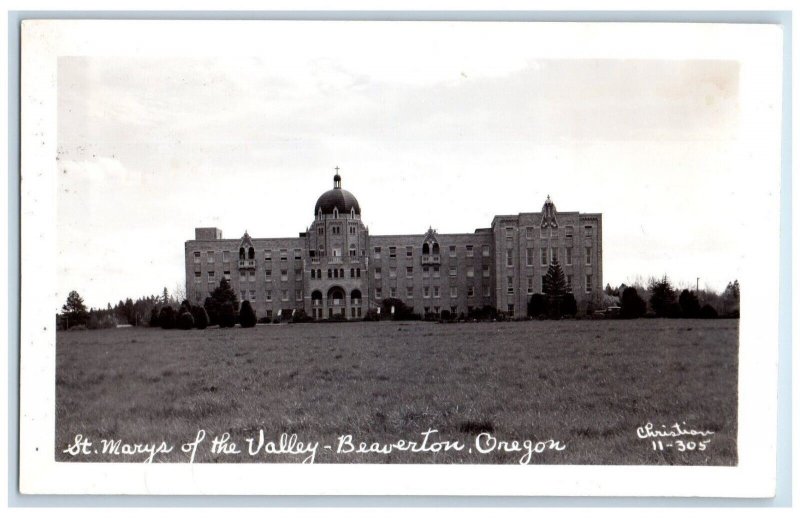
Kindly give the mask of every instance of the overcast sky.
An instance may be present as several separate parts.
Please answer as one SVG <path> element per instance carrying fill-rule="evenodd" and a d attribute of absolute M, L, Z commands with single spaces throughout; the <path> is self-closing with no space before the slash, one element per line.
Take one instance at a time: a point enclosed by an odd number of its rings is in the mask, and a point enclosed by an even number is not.
<path fill-rule="evenodd" d="M 507 53 L 483 55 L 443 42 L 418 42 L 403 52 L 381 51 L 379 38 L 370 56 L 312 45 L 286 45 L 253 57 L 200 58 L 66 57 L 59 58 L 58 167 L 58 300 L 76 289 L 92 307 L 162 291 L 184 283 L 184 241 L 193 238 L 195 226 L 218 226 L 227 238 L 239 238 L 246 228 L 254 238 L 295 236 L 312 222 L 315 199 L 332 185 L 333 168 L 340 165 L 344 188 L 358 196 L 364 221 L 373 234 L 424 233 L 430 224 L 440 232 L 467 232 L 490 225 L 493 215 L 539 211 L 548 193 L 560 211 L 603 212 L 603 282 L 615 285 L 666 273 L 681 287 L 699 283 L 719 291 L 737 275 L 746 198 L 731 163 L 738 121 L 738 64 L 728 61 L 541 60 L 530 57 L 523 46 L 509 47 Z"/>

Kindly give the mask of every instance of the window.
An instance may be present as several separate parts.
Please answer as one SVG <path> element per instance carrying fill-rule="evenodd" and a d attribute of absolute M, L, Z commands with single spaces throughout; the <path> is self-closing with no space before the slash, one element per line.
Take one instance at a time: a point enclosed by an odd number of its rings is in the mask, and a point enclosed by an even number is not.
<path fill-rule="evenodd" d="M 565 261 L 566 265 L 572 265 L 572 247 L 567 247 L 565 253 Z"/>
<path fill-rule="evenodd" d="M 231 276 L 230 271 L 224 271 L 223 273 L 223 277 L 227 280 L 229 281 L 231 280 Z"/>
<path fill-rule="evenodd" d="M 287 301 L 288 299 L 288 290 L 281 290 L 281 296 L 283 301 Z"/>
<path fill-rule="evenodd" d="M 302 260 L 302 250 L 299 248 L 295 248 L 294 251 L 294 259 L 297 260 Z"/>
<path fill-rule="evenodd" d="M 450 245 L 449 248 L 449 256 L 451 257 L 455 257 L 456 255 L 456 246 L 452 245 Z"/>
<path fill-rule="evenodd" d="M 353 235 L 356 233 L 356 227 L 354 225 L 350 225 L 349 228 L 349 232 L 352 236 Z"/>
<path fill-rule="evenodd" d="M 382 273 L 381 268 L 375 268 L 374 273 L 374 278 L 377 279 L 381 279 L 382 277 Z"/>
<path fill-rule="evenodd" d="M 389 258 L 396 258 L 396 247 L 392 246 L 390 247 L 389 248 Z"/>
<path fill-rule="evenodd" d="M 311 279 L 315 279 L 316 277 L 316 271 L 315 269 L 311 269 Z"/>
<path fill-rule="evenodd" d="M 272 300 L 272 291 L 270 290 L 266 290 L 265 295 L 266 293 L 265 297 L 267 302 L 271 302 Z"/>
<path fill-rule="evenodd" d="M 469 257 L 474 257 L 474 254 L 473 245 L 466 245 L 466 256 Z"/>
<path fill-rule="evenodd" d="M 433 277 L 437 278 L 440 277 L 440 267 L 438 266 L 434 266 L 433 269 Z"/>
<path fill-rule="evenodd" d="M 295 269 L 295 280 L 298 281 L 302 281 L 303 275 L 303 270 L 301 269 Z"/>
<path fill-rule="evenodd" d="M 423 297 L 425 298 L 429 298 L 430 296 L 430 287 L 426 286 L 424 286 L 423 289 Z"/>
<path fill-rule="evenodd" d="M 540 250 L 540 262 L 541 266 L 546 266 L 548 265 L 547 260 L 547 248 L 542 247 Z"/>
<path fill-rule="evenodd" d="M 201 282 L 201 278 L 202 278 L 201 272 L 195 272 L 195 282 Z"/>
<path fill-rule="evenodd" d="M 585 251 L 586 255 L 586 265 L 591 265 L 592 263 L 592 248 L 590 247 L 586 247 Z"/>
<path fill-rule="evenodd" d="M 474 297 L 474 286 L 468 286 L 467 292 L 467 296 L 470 297 Z"/>
<path fill-rule="evenodd" d="M 377 259 L 381 259 L 381 247 L 377 246 L 379 247 L 374 247 L 374 258 Z"/>
<path fill-rule="evenodd" d="M 391 298 L 396 298 L 397 296 L 397 291 L 396 287 L 390 287 L 389 289 L 389 293 Z"/>
<path fill-rule="evenodd" d="M 266 271 L 265 269 L 265 280 L 269 282 L 270 281 L 272 280 L 272 271 L 271 269 L 267 269 Z"/>
<path fill-rule="evenodd" d="M 361 273 L 360 268 L 356 268 L 356 277 L 359 278 L 361 277 Z"/>
<path fill-rule="evenodd" d="M 506 227 L 505 230 L 506 236 L 509 237 L 513 237 L 514 232 L 514 228 L 512 227 Z"/>
<path fill-rule="evenodd" d="M 534 265 L 534 249 L 532 248 L 527 248 L 526 251 L 526 266 L 530 267 Z"/>
<path fill-rule="evenodd" d="M 533 277 L 528 277 L 527 280 L 527 293 L 531 295 L 534 291 L 534 286 Z"/>
<path fill-rule="evenodd" d="M 207 263 L 212 264 L 215 262 L 214 256 L 214 252 L 212 251 L 207 251 Z"/>
<path fill-rule="evenodd" d="M 508 312 L 509 316 L 513 317 L 515 314 L 515 309 L 514 304 L 508 304 Z"/>
<path fill-rule="evenodd" d="M 198 250 L 197 252 L 194 252 L 194 262 L 195 264 L 199 264 L 201 262 L 200 260 L 201 254 Z"/>
<path fill-rule="evenodd" d="M 271 261 L 272 257 L 272 251 L 270 250 L 265 250 L 265 261 Z"/>
<path fill-rule="evenodd" d="M 230 252 L 228 251 L 223 251 L 222 254 L 222 258 L 223 262 L 230 262 Z"/>
<path fill-rule="evenodd" d="M 355 278 L 355 270 L 356 269 L 352 268 L 350 270 L 350 278 Z"/>
<path fill-rule="evenodd" d="M 406 257 L 410 258 L 413 257 L 413 247 L 409 246 L 407 246 L 406 249 Z"/>
<path fill-rule="evenodd" d="M 482 248 L 482 256 L 485 257 L 489 257 L 490 255 L 490 247 L 487 245 L 483 245 Z"/>
<path fill-rule="evenodd" d="M 378 298 L 382 298 L 382 291 L 381 287 L 376 287 L 375 290 L 375 297 Z"/>
<path fill-rule="evenodd" d="M 567 275 L 566 278 L 566 291 L 571 294 L 572 290 L 573 280 L 573 276 L 571 275 Z"/>
<path fill-rule="evenodd" d="M 565 225 L 565 235 L 568 239 L 569 238 L 573 237 L 574 229 L 575 228 L 571 225 L 567 225 L 566 227 Z"/>
<path fill-rule="evenodd" d="M 396 278 L 397 276 L 397 268 L 395 267 L 390 267 L 389 270 L 389 277 L 392 278 Z"/>
<path fill-rule="evenodd" d="M 458 295 L 458 290 L 456 286 L 452 286 L 451 288 L 450 286 L 450 297 L 452 298 L 456 298 Z"/>
<path fill-rule="evenodd" d="M 256 291 L 254 290 L 250 290 L 249 293 L 249 300 L 254 301 L 255 301 L 256 295 Z"/>
<path fill-rule="evenodd" d="M 240 271 L 240 276 L 239 281 L 242 282 L 242 283 L 247 281 L 247 272 L 245 271 Z"/>
<path fill-rule="evenodd" d="M 586 293 L 591 293 L 592 291 L 592 275 L 588 273 L 585 277 L 586 282 L 585 285 L 585 289 Z"/>
<path fill-rule="evenodd" d="M 430 270 L 428 266 L 423 266 L 423 277 L 428 278 L 426 277 L 430 277 Z"/>
<path fill-rule="evenodd" d="M 456 277 L 457 275 L 457 269 L 455 266 L 451 266 L 449 269 L 449 276 L 452 277 Z"/>
<path fill-rule="evenodd" d="M 413 267 L 406 267 L 406 277 L 408 278 L 412 278 L 413 276 Z"/>
<path fill-rule="evenodd" d="M 587 226 L 584 226 L 584 232 L 585 236 L 592 236 L 593 234 L 593 226 L 589 225 L 585 225 Z"/>
<path fill-rule="evenodd" d="M 255 271 L 250 271 L 248 277 L 249 282 L 255 282 Z"/>
<path fill-rule="evenodd" d="M 483 294 L 484 292 L 484 297 L 488 297 L 487 298 L 491 296 L 491 287 L 487 285 L 484 287 Z"/>
<path fill-rule="evenodd" d="M 513 249 L 509 248 L 506 251 L 506 262 L 508 267 L 512 267 L 514 265 L 513 254 Z"/>
<path fill-rule="evenodd" d="M 526 228 L 526 238 L 529 239 L 533 239 L 534 235 L 534 227 L 529 226 L 527 227 Z"/>
<path fill-rule="evenodd" d="M 406 287 L 406 297 L 409 298 L 413 298 L 413 287 Z"/>
<path fill-rule="evenodd" d="M 466 271 L 466 274 L 467 278 L 473 278 L 474 276 L 474 267 L 470 266 L 469 266 Z"/>
<path fill-rule="evenodd" d="M 281 281 L 287 281 L 288 279 L 288 270 L 281 270 Z"/>
<path fill-rule="evenodd" d="M 507 292 L 510 296 L 514 294 L 514 277 L 512 276 L 508 276 L 507 279 Z"/>
<path fill-rule="evenodd" d="M 303 300 L 303 295 L 302 290 L 298 290 L 295 290 L 295 299 L 299 301 Z"/>
<path fill-rule="evenodd" d="M 482 268 L 482 274 L 483 278 L 489 278 L 490 276 L 490 269 L 489 265 L 483 265 Z"/>
<path fill-rule="evenodd" d="M 323 226 L 319 226 L 318 229 L 318 235 L 322 236 L 323 234 L 324 236 L 324 228 Z"/>
<path fill-rule="evenodd" d="M 239 293 L 241 293 L 241 298 L 243 301 L 248 300 L 247 293 L 247 291 L 245 290 L 243 290 Z"/>
<path fill-rule="evenodd" d="M 440 287 L 438 286 L 434 286 L 433 289 L 433 297 L 435 298 L 439 298 L 440 296 Z"/>
<path fill-rule="evenodd" d="M 215 272 L 213 271 L 209 271 L 207 274 L 208 282 L 215 282 Z"/>
<path fill-rule="evenodd" d="M 280 261 L 283 262 L 287 261 L 288 259 L 287 254 L 288 256 L 288 250 L 286 249 L 281 249 L 280 252 Z"/>

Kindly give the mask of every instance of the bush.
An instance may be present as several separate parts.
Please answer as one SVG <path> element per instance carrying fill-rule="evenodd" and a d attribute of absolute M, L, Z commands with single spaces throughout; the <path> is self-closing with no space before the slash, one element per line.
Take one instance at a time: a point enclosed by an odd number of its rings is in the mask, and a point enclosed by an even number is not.
<path fill-rule="evenodd" d="M 67 329 L 70 331 L 83 331 L 87 330 L 87 329 L 86 325 L 81 324 L 77 324 L 79 325 L 72 326 Z"/>
<path fill-rule="evenodd" d="M 699 314 L 699 318 L 708 319 L 713 319 L 718 317 L 717 311 L 711 305 L 707 304 L 700 309 Z"/>
<path fill-rule="evenodd" d="M 567 293 L 562 297 L 560 304 L 560 311 L 562 315 L 569 316 L 575 316 L 577 313 L 577 303 L 575 298 L 572 293 Z"/>
<path fill-rule="evenodd" d="M 537 293 L 532 295 L 528 303 L 528 316 L 535 317 L 539 317 L 546 314 L 548 309 L 547 298 L 544 294 Z"/>
<path fill-rule="evenodd" d="M 682 314 L 683 314 L 684 318 L 698 318 L 701 308 L 697 296 L 688 290 L 684 289 L 681 293 L 678 301 L 680 305 Z"/>
<path fill-rule="evenodd" d="M 150 314 L 149 325 L 149 326 L 153 328 L 160 327 L 159 313 L 159 309 L 157 307 L 153 307 Z"/>
<path fill-rule="evenodd" d="M 381 306 L 381 314 L 386 318 L 390 318 L 393 320 L 414 320 L 413 308 L 407 306 L 402 300 L 395 298 L 387 298 L 382 301 Z M 394 308 L 394 312 L 392 315 L 392 308 Z"/>
<path fill-rule="evenodd" d="M 366 312 L 366 313 L 363 318 L 364 321 L 378 321 L 380 320 L 380 316 L 377 311 L 376 309 L 371 309 Z"/>
<path fill-rule="evenodd" d="M 672 302 L 666 306 L 666 318 L 680 318 L 683 316 L 681 306 L 678 302 Z"/>
<path fill-rule="evenodd" d="M 175 312 L 171 306 L 164 306 L 161 310 L 159 314 L 159 322 L 162 329 L 173 329 L 175 326 Z"/>
<path fill-rule="evenodd" d="M 259 324 L 269 324 L 272 322 L 271 318 L 267 317 L 262 317 L 257 320 L 258 325 Z"/>
<path fill-rule="evenodd" d="M 451 320 L 453 316 L 449 310 L 443 310 L 440 315 L 440 319 L 443 321 L 447 321 Z"/>
<path fill-rule="evenodd" d="M 312 317 L 308 316 L 304 309 L 297 309 L 292 317 L 292 323 L 304 323 L 313 321 Z"/>
<path fill-rule="evenodd" d="M 233 304 L 230 302 L 224 302 L 220 308 L 219 319 L 219 326 L 222 328 L 231 328 L 235 326 L 236 322 L 236 313 Z"/>
<path fill-rule="evenodd" d="M 241 327 L 246 328 L 255 327 L 257 319 L 254 311 L 249 301 L 246 300 L 242 302 L 239 314 L 239 322 Z"/>
<path fill-rule="evenodd" d="M 177 328 L 184 330 L 189 330 L 193 328 L 195 324 L 195 321 L 191 313 L 187 310 L 179 314 L 177 321 Z"/>
<path fill-rule="evenodd" d="M 631 287 L 628 287 L 623 290 L 620 303 L 621 307 L 620 312 L 620 318 L 635 319 L 645 316 L 646 310 L 646 303 L 635 288 Z"/>
<path fill-rule="evenodd" d="M 190 309 L 194 320 L 194 324 L 197 329 L 205 329 L 209 324 L 209 318 L 207 313 L 204 307 L 200 306 L 194 306 Z"/>

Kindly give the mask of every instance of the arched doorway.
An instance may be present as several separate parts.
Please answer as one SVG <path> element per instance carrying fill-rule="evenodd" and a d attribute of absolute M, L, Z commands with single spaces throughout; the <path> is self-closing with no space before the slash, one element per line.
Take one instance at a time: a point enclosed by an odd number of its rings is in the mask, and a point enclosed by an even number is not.
<path fill-rule="evenodd" d="M 322 292 L 318 290 L 314 290 L 311 295 L 312 305 L 312 317 L 317 320 L 323 318 L 323 299 Z"/>
<path fill-rule="evenodd" d="M 328 291 L 327 296 L 328 318 L 332 318 L 338 315 L 345 317 L 345 290 L 339 286 L 333 286 Z"/>
<path fill-rule="evenodd" d="M 350 313 L 351 318 L 362 318 L 362 295 L 360 289 L 352 289 L 350 296 Z"/>

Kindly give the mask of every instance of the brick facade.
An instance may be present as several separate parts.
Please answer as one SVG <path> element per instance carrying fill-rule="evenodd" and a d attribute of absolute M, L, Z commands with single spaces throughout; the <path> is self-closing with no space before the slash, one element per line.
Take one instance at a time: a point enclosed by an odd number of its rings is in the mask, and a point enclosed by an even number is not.
<path fill-rule="evenodd" d="M 246 232 L 240 239 L 223 239 L 221 230 L 214 228 L 195 228 L 195 239 L 185 242 L 186 284 L 187 299 L 200 305 L 225 276 L 241 300 L 250 300 L 259 318 L 285 318 L 300 308 L 315 319 L 326 319 L 338 314 L 350 319 L 363 317 L 369 309 L 379 308 L 384 298 L 399 298 L 418 313 L 449 311 L 461 314 L 488 305 L 518 317 L 525 317 L 529 295 L 542 292 L 542 280 L 553 257 L 557 257 L 582 312 L 598 301 L 602 288 L 602 215 L 598 213 L 557 212 L 549 196 L 541 212 L 496 216 L 489 227 L 464 234 L 439 234 L 430 228 L 426 233 L 406 235 L 371 235 L 362 222 L 357 200 L 341 188 L 341 178 L 336 175 L 333 189 L 321 196 L 316 208 L 316 217 L 307 231 L 294 238 L 251 238 Z"/>

